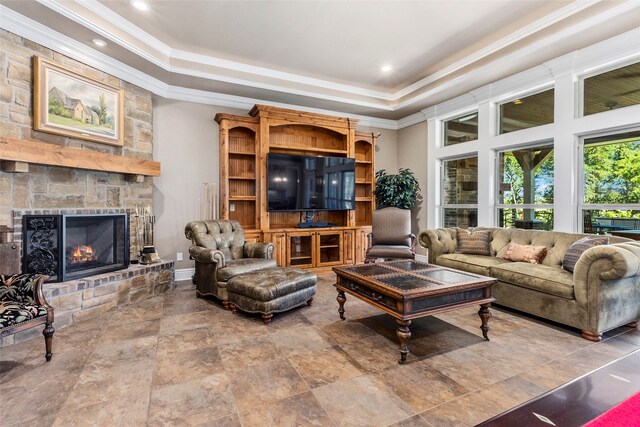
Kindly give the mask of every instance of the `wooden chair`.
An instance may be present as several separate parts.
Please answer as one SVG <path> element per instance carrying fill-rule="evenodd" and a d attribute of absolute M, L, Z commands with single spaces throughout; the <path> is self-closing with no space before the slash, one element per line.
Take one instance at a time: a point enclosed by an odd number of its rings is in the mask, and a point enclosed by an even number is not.
<path fill-rule="evenodd" d="M 48 276 L 37 274 L 19 274 L 10 276 L 0 275 L 0 336 L 4 336 L 44 324 L 43 334 L 45 338 L 45 345 L 46 349 L 45 358 L 50 362 L 52 355 L 52 338 L 55 330 L 52 325 L 54 318 L 54 310 L 45 299 L 42 287 Z"/>

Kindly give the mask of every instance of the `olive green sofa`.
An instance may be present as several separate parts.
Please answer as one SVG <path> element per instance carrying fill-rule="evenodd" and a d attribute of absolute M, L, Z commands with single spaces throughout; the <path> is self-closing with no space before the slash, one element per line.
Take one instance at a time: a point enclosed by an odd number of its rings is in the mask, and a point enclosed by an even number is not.
<path fill-rule="evenodd" d="M 418 243 L 427 249 L 430 263 L 497 278 L 498 282 L 492 289 L 497 304 L 515 309 L 576 328 L 580 329 L 584 338 L 594 341 L 601 341 L 603 332 L 624 325 L 635 327 L 640 316 L 640 242 L 622 238 L 610 237 L 610 244 L 590 248 L 581 255 L 572 273 L 562 268 L 562 261 L 566 251 L 573 243 L 586 235 L 551 231 L 529 230 L 509 228 L 476 228 L 471 230 L 489 230 L 491 255 L 471 255 L 456 253 L 457 234 L 460 229 L 452 228 L 426 229 L 418 235 Z M 511 241 L 521 245 L 547 246 L 547 254 L 540 265 L 501 259 Z"/>

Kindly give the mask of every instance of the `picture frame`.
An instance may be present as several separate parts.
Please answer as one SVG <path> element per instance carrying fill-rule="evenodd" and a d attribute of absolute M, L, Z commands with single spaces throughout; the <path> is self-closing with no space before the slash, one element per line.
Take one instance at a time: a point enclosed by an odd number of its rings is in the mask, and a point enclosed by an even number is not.
<path fill-rule="evenodd" d="M 34 78 L 33 82 L 34 114 L 33 126 L 35 131 L 41 131 L 99 143 L 122 146 L 124 142 L 123 134 L 124 124 L 124 90 L 98 81 L 61 65 L 34 55 Z"/>

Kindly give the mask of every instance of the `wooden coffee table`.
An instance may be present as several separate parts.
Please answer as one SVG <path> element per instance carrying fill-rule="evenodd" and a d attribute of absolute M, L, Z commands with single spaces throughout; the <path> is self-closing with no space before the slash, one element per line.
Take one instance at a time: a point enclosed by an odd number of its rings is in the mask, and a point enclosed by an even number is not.
<path fill-rule="evenodd" d="M 397 335 L 399 339 L 401 357 L 398 363 L 404 363 L 409 352 L 407 344 L 411 336 L 410 328 L 411 320 L 441 312 L 468 306 L 479 304 L 480 328 L 485 339 L 488 340 L 489 322 L 491 315 L 489 308 L 494 299 L 491 295 L 491 286 L 497 282 L 496 279 L 412 260 L 402 260 L 351 266 L 334 267 L 333 271 L 337 274 L 336 288 L 338 292 L 339 313 L 341 319 L 345 321 L 345 305 L 347 293 L 372 305 L 393 316 L 398 324 Z"/>

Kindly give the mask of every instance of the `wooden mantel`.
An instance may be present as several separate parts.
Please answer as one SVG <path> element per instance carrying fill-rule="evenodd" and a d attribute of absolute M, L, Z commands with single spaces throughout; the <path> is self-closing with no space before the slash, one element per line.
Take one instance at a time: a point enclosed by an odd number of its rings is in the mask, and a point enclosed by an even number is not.
<path fill-rule="evenodd" d="M 0 158 L 3 162 L 3 170 L 10 172 L 28 172 L 28 163 L 110 172 L 127 174 L 137 176 L 160 176 L 160 163 L 154 161 L 104 153 L 95 151 L 61 146 L 32 140 L 16 139 L 0 136 Z"/>

